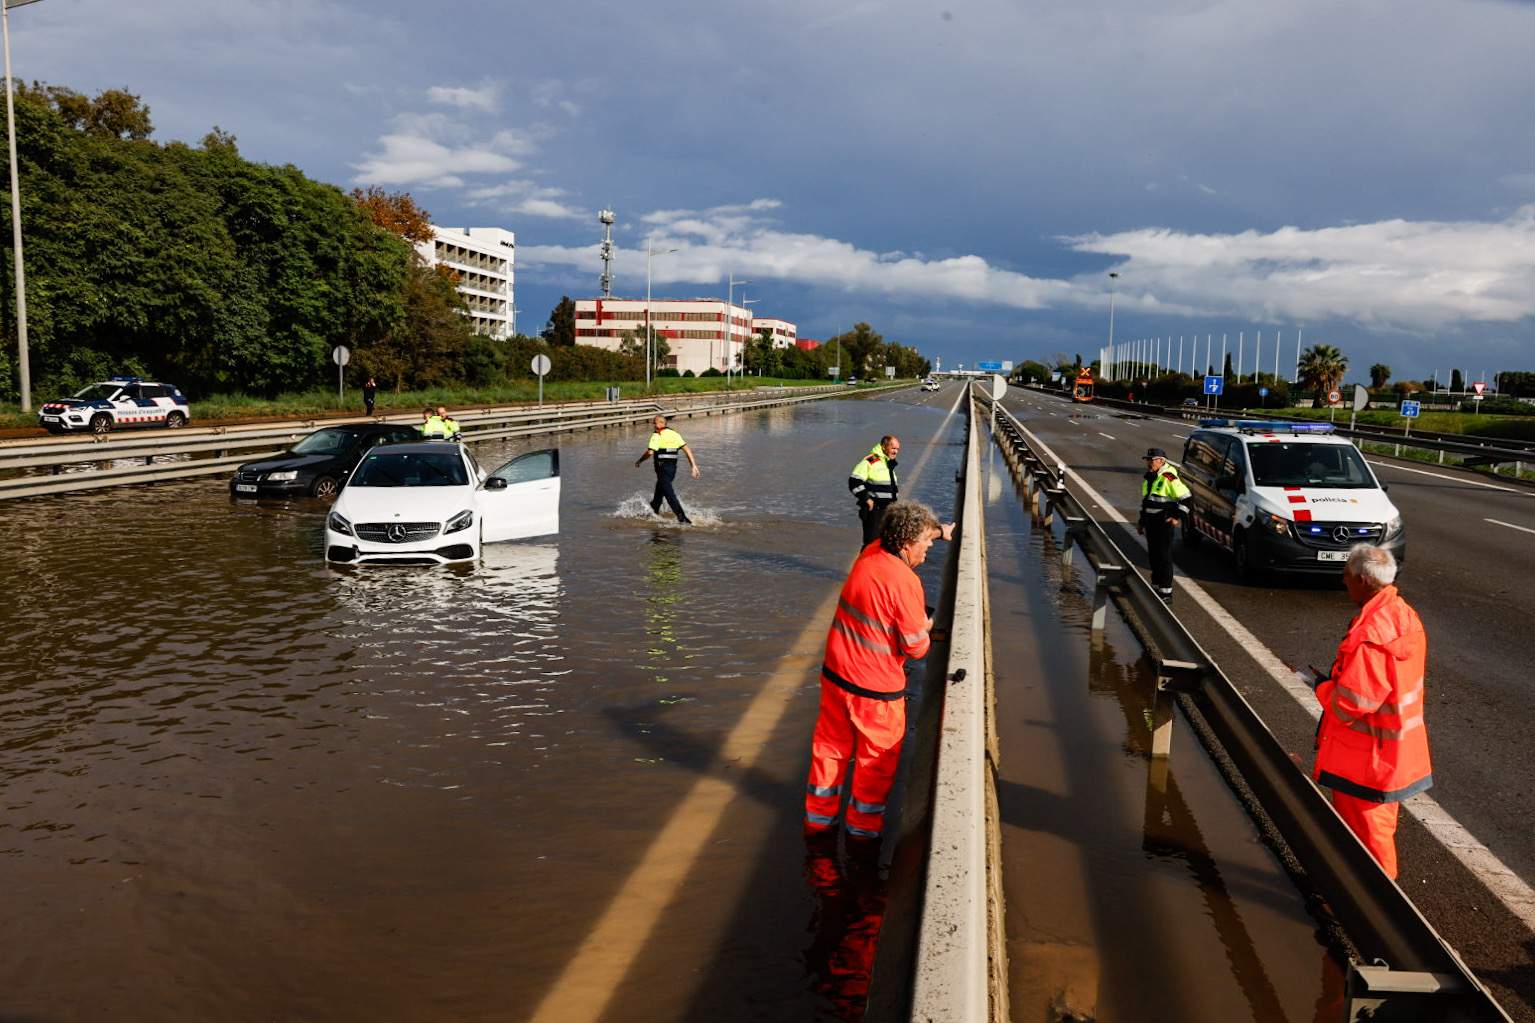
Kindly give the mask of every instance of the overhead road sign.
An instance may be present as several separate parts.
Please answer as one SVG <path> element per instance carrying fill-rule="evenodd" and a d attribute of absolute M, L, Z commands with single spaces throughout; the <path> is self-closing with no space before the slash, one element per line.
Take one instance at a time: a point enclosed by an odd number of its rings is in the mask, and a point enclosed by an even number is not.
<path fill-rule="evenodd" d="M 1000 361 L 981 361 L 976 364 L 977 368 L 984 372 L 1001 372 L 1004 368 L 1004 364 Z"/>

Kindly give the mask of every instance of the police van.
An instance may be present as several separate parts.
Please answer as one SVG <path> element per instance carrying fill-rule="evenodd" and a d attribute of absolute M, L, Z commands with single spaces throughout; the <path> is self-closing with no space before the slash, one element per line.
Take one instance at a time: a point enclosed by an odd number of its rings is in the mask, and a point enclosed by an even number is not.
<path fill-rule="evenodd" d="M 1331 423 L 1294 423 L 1253 420 L 1205 419 L 1186 441 L 1179 473 L 1191 492 L 1183 535 L 1190 547 L 1208 539 L 1232 554 L 1240 575 L 1251 580 L 1269 571 L 1340 574 L 1352 545 L 1367 543 L 1390 547 L 1399 563 L 1406 561 L 1405 531 L 1401 515 L 1357 448 L 1348 439 L 1335 435 Z"/>
<path fill-rule="evenodd" d="M 147 381 L 131 376 L 120 376 L 86 387 L 70 398 L 53 400 L 41 405 L 38 424 L 51 432 L 86 431 L 103 436 L 115 428 L 161 426 L 174 429 L 186 425 L 190 419 L 189 401 L 175 385 Z"/>

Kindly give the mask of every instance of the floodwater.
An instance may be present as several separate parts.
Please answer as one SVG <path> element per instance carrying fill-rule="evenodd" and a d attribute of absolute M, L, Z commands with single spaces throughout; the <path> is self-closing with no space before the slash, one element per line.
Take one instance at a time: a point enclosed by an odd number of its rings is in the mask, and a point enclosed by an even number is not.
<path fill-rule="evenodd" d="M 820 654 L 831 605 L 859 541 L 845 474 L 882 432 L 901 433 L 906 491 L 948 512 L 964 434 L 952 387 L 923 406 L 916 391 L 878 400 L 820 402 L 743 416 L 678 421 L 705 473 L 677 484 L 697 528 L 649 519 L 650 470 L 632 468 L 647 432 L 625 428 L 475 448 L 482 462 L 557 443 L 563 456 L 562 534 L 539 542 L 491 546 L 473 568 L 329 570 L 321 560 L 322 505 L 231 504 L 224 478 L 5 503 L 0 517 L 9 540 L 0 621 L 0 948 L 0 1020 L 671 1020 L 856 1018 L 882 905 L 879 883 L 835 851 L 806 850 L 798 829 Z"/>
<path fill-rule="evenodd" d="M 998 782 L 1012 1019 L 1018 1021 L 1092 1020 L 1101 1023 L 1230 1023 L 1237 1020 L 1331 1023 L 1342 1017 L 1342 975 L 1295 890 L 1181 715 L 1175 718 L 1172 756 L 1158 764 L 1151 761 L 1149 715 L 1154 675 L 1135 638 L 1111 607 L 1101 648 L 1091 644 L 1092 572 L 1078 552 L 1075 571 L 1061 567 L 1061 528 L 1034 525 L 995 446 L 986 455 L 988 571 L 1001 757 Z"/>

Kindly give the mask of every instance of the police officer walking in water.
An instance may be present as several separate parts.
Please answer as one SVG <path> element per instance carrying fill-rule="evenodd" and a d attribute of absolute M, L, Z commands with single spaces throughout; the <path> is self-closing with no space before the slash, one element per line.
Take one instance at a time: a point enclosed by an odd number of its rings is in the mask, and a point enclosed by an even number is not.
<path fill-rule="evenodd" d="M 899 439 L 893 435 L 885 435 L 875 447 L 854 466 L 849 475 L 848 486 L 858 504 L 858 512 L 862 525 L 863 535 L 862 543 L 865 547 L 880 535 L 880 526 L 886 508 L 898 499 L 898 481 L 895 471 L 901 444 Z"/>
<path fill-rule="evenodd" d="M 1172 551 L 1173 531 L 1186 511 L 1182 502 L 1190 496 L 1190 491 L 1180 478 L 1177 467 L 1167 460 L 1165 451 L 1160 448 L 1150 448 L 1144 458 L 1147 470 L 1143 477 L 1141 491 L 1142 498 L 1137 533 L 1146 535 L 1153 587 L 1164 601 L 1171 601 L 1173 594 L 1173 568 Z"/>
<path fill-rule="evenodd" d="M 658 415 L 653 418 L 653 433 L 649 439 L 647 448 L 635 462 L 636 467 L 642 465 L 645 460 L 653 457 L 656 476 L 656 485 L 651 504 L 652 511 L 659 516 L 662 499 L 669 505 L 680 524 L 691 524 L 676 494 L 673 483 L 678 465 L 679 453 L 685 454 L 690 464 L 692 478 L 697 479 L 701 474 L 691 448 L 678 432 L 668 428 L 666 416 Z"/>

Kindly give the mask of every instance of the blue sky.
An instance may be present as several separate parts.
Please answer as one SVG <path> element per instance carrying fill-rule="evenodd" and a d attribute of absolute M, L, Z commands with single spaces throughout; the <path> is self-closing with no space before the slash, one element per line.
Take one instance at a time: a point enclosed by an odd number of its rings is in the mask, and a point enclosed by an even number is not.
<path fill-rule="evenodd" d="M 757 310 L 798 322 L 802 336 L 825 337 L 861 319 L 945 362 L 1082 353 L 1091 359 L 1107 338 L 1107 271 L 1119 271 L 1115 334 L 1123 339 L 1246 331 L 1339 344 L 1359 372 L 1383 360 L 1401 377 L 1535 367 L 1535 78 L 1535 4 L 1510 2 L 1215 2 L 1034 4 L 1017 0 L 739 4 L 680 2 L 450 5 L 351 0 L 46 0 L 11 12 L 16 75 L 92 91 L 127 86 L 151 106 L 159 138 L 197 141 L 214 123 L 235 134 L 248 158 L 296 165 L 322 181 L 411 191 L 439 224 L 504 226 L 518 233 L 520 328 L 536 331 L 560 295 L 597 292 L 596 210 L 610 204 L 619 214 L 615 294 L 643 295 L 645 243 L 680 251 L 654 260 L 657 296 L 723 295 L 726 273 L 750 279 Z"/>

